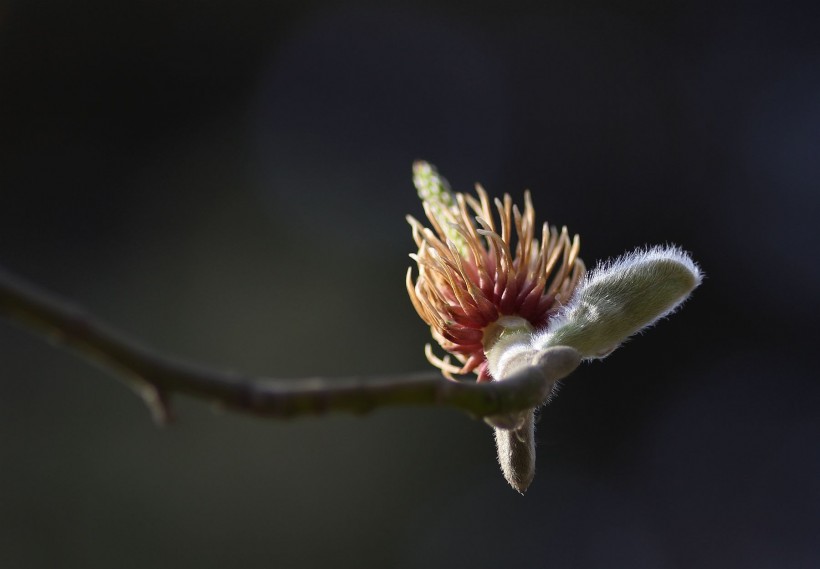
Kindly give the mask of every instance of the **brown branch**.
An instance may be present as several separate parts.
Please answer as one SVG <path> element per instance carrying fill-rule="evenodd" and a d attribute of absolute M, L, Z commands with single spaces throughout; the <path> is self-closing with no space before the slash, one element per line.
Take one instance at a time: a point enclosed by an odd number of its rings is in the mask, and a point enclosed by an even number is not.
<path fill-rule="evenodd" d="M 0 268 L 0 315 L 18 323 L 125 379 L 147 403 L 157 421 L 164 422 L 170 417 L 169 396 L 175 392 L 215 402 L 236 411 L 277 418 L 285 418 L 339 411 L 365 413 L 379 407 L 399 405 L 424 405 L 453 407 L 478 417 L 510 413 L 540 406 L 548 396 L 554 382 L 566 376 L 577 367 L 581 357 L 572 348 L 554 347 L 535 365 L 502 382 L 479 383 L 450 381 L 433 372 L 387 376 L 369 376 L 338 378 L 309 378 L 290 380 L 255 377 L 217 370 L 163 355 L 127 337 L 83 310 L 32 285 Z"/>

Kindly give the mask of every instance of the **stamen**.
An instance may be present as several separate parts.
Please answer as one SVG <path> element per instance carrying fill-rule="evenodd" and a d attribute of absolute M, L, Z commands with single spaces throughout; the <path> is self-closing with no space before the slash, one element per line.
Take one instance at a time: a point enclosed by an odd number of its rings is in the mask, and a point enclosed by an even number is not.
<path fill-rule="evenodd" d="M 414 285 L 412 281 L 412 267 L 409 266 L 406 277 L 406 288 L 414 308 L 423 321 L 429 325 L 432 324 L 416 294 Z"/>
<path fill-rule="evenodd" d="M 432 351 L 432 347 L 429 343 L 425 345 L 425 355 L 428 361 L 436 367 L 441 369 L 447 379 L 455 380 L 450 374 L 457 374 L 461 368 L 450 363 L 450 355 L 447 356 L 443 359 L 436 356 Z"/>

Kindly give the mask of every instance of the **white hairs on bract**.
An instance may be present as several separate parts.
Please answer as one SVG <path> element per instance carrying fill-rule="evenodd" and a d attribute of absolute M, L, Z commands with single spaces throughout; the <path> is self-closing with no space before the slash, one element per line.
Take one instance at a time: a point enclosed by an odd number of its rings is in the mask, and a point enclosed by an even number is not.
<path fill-rule="evenodd" d="M 537 352 L 554 345 L 568 345 L 579 351 L 585 359 L 603 358 L 633 335 L 675 311 L 701 282 L 703 277 L 702 271 L 686 252 L 675 246 L 656 246 L 649 248 L 640 248 L 600 265 L 586 276 L 570 300 L 551 321 L 547 328 L 534 334 L 531 345 Z"/>

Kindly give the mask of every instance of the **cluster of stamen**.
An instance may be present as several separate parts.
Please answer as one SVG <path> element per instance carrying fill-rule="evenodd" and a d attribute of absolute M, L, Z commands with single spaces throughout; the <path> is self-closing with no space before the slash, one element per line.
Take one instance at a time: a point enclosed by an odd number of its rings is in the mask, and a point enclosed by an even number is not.
<path fill-rule="evenodd" d="M 482 186 L 476 186 L 478 198 L 460 193 L 451 194 L 455 199 L 445 206 L 423 199 L 424 209 L 432 229 L 425 227 L 413 217 L 407 216 L 419 253 L 410 256 L 417 262 L 419 275 L 414 282 L 409 268 L 406 280 L 409 296 L 420 317 L 430 326 L 433 338 L 461 364 L 454 364 L 449 355 L 442 358 L 435 355 L 429 343 L 425 349 L 426 358 L 446 375 L 477 373 L 479 382 L 491 379 L 485 356 L 485 344 L 494 329 L 494 324 L 501 316 L 516 316 L 525 320 L 535 329 L 546 327 L 551 315 L 569 298 L 585 271 L 584 263 L 578 256 L 581 241 L 577 235 L 571 240 L 565 226 L 559 231 L 545 222 L 541 228 L 539 241 L 536 237 L 535 214 L 530 193 L 525 191 L 523 214 L 507 194 L 492 203 Z"/>

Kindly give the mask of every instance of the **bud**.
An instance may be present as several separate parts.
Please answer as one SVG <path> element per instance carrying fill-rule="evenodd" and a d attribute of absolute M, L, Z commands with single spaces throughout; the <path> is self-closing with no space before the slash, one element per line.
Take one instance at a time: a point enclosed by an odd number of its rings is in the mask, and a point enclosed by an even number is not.
<path fill-rule="evenodd" d="M 585 359 L 603 358 L 622 344 L 626 339 L 676 310 L 703 279 L 699 268 L 685 252 L 678 248 L 657 246 L 646 250 L 637 249 L 597 268 L 584 279 L 569 302 L 552 320 L 547 328 L 533 337 L 532 346 L 539 351 L 551 346 L 563 345 L 572 347 L 579 351 Z"/>
<path fill-rule="evenodd" d="M 534 478 L 535 472 L 535 444 L 534 433 L 535 415 L 532 410 L 524 414 L 523 423 L 518 429 L 511 430 L 496 428 L 495 433 L 498 460 L 505 478 L 514 489 L 523 495 Z"/>

